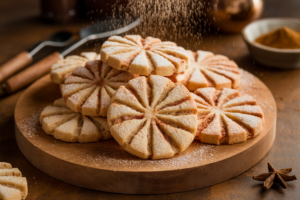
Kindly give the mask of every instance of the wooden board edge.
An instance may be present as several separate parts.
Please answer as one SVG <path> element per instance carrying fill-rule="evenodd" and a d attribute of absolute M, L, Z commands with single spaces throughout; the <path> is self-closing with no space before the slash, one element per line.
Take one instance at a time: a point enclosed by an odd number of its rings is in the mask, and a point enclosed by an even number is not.
<path fill-rule="evenodd" d="M 232 178 L 248 170 L 262 159 L 269 151 L 274 143 L 276 132 L 276 120 L 272 127 L 262 139 L 250 148 L 237 155 L 218 162 L 213 163 L 203 166 L 178 170 L 146 172 L 113 171 L 93 168 L 80 166 L 54 157 L 42 151 L 32 144 L 24 137 L 15 123 L 15 132 L 17 143 L 21 151 L 28 160 L 36 167 L 43 172 L 57 179 L 70 184 L 85 188 L 107 192 L 129 194 L 161 194 L 181 192 L 202 188 L 220 183 Z M 232 166 L 238 167 L 231 173 L 222 173 L 227 170 L 231 172 Z M 85 173 L 73 173 L 79 170 Z"/>

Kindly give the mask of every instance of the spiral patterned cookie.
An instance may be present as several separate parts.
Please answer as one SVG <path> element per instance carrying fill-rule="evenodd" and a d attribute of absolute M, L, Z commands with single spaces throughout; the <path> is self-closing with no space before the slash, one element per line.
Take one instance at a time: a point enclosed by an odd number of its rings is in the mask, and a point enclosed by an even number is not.
<path fill-rule="evenodd" d="M 211 87 L 209 88 L 202 88 L 198 89 L 193 93 L 191 93 L 197 105 L 198 113 L 198 125 L 195 139 L 199 140 L 204 143 L 215 144 L 231 144 L 244 142 L 248 139 L 256 136 L 260 134 L 263 128 L 263 112 L 255 99 L 248 95 L 240 95 L 238 90 L 225 88 L 222 90 L 217 90 Z"/>
<path fill-rule="evenodd" d="M 93 117 L 85 116 L 80 113 L 77 113 L 68 108 L 66 104 L 62 98 L 55 101 L 53 106 L 47 106 L 42 112 L 40 116 L 40 122 L 44 131 L 48 134 L 53 135 L 57 139 L 67 142 L 81 142 L 79 143 L 96 142 L 102 140 L 110 139 L 111 135 L 109 129 L 106 118 L 98 117 Z"/>
<path fill-rule="evenodd" d="M 81 56 L 72 55 L 60 60 L 51 67 L 50 77 L 51 77 L 52 82 L 56 83 L 57 84 L 62 84 L 64 81 L 67 75 L 69 75 L 73 70 L 79 66 L 85 66 L 86 62 L 94 60 L 100 60 L 100 55 L 96 55 L 98 54 L 94 52 L 83 52 L 82 51 Z"/>
<path fill-rule="evenodd" d="M 112 104 L 109 106 L 107 118 L 111 133 L 115 140 L 130 153 L 138 157 L 145 159 L 149 158 L 154 159 L 170 158 L 176 154 L 185 151 L 193 140 L 196 132 L 197 124 L 197 109 L 195 103 L 186 87 L 179 83 L 175 84 L 167 78 L 152 74 L 149 78 L 141 77 L 130 80 L 127 87 L 121 86 L 112 98 Z"/>
<path fill-rule="evenodd" d="M 151 37 L 148 37 L 144 39 L 138 35 L 128 35 L 123 37 L 117 36 L 112 36 L 102 45 L 100 55 L 101 53 L 101 60 L 116 69 L 131 72 L 129 73 L 148 76 L 154 74 L 164 76 L 170 76 L 174 73 L 180 73 L 184 71 L 187 67 L 189 60 L 189 55 L 182 47 L 178 47 L 175 43 L 171 42 L 163 42 L 159 39 Z"/>
<path fill-rule="evenodd" d="M 18 168 L 12 168 L 11 164 L 7 163 L 0 162 L 0 199 L 3 200 L 25 200 L 28 194 L 28 189 L 26 177 L 22 177 L 22 175 Z"/>
<path fill-rule="evenodd" d="M 73 71 L 71 75 L 67 77 L 64 83 L 61 88 L 62 95 L 66 102 L 69 108 L 76 112 L 80 112 L 84 115 L 91 116 L 99 116 L 106 117 L 107 109 L 109 105 L 112 96 L 119 87 L 127 85 L 128 81 L 135 77 L 135 76 L 127 72 L 121 71 L 110 67 L 106 64 L 98 60 L 87 62 L 85 67 L 78 67 Z"/>
<path fill-rule="evenodd" d="M 186 71 L 180 74 L 175 74 L 169 78 L 174 82 L 179 82 L 185 85 L 190 91 L 194 91 L 199 88 L 210 87 L 215 87 L 216 89 L 231 88 L 235 89 L 239 87 L 240 83 L 240 76 L 238 67 L 234 61 L 230 60 L 226 57 L 221 55 L 216 55 L 210 52 L 206 51 L 202 51 L 198 50 L 196 53 L 189 51 L 191 63 Z"/>

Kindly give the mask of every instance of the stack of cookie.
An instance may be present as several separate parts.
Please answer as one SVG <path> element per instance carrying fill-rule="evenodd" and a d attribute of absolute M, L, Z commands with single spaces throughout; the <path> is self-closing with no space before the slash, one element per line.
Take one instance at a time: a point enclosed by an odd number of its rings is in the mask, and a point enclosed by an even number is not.
<path fill-rule="evenodd" d="M 117 36 L 112 36 L 102 45 L 100 53 L 101 60 L 95 60 L 79 64 L 76 68 L 64 66 L 64 70 L 59 71 L 55 64 L 51 73 L 52 82 L 61 84 L 62 99 L 56 100 L 53 105 L 45 108 L 40 117 L 40 121 L 45 132 L 52 135 L 56 138 L 68 142 L 95 142 L 113 137 L 127 152 L 144 159 L 156 159 L 169 158 L 186 150 L 195 139 L 203 143 L 216 144 L 231 144 L 243 142 L 257 135 L 262 131 L 263 121 L 263 113 L 256 101 L 250 96 L 240 96 L 238 89 L 240 82 L 240 76 L 238 66 L 226 57 L 205 51 L 190 52 L 172 42 L 163 42 L 159 39 L 150 37 L 144 39 L 138 35 L 128 35 L 123 37 Z M 65 59 L 59 63 L 67 63 Z"/>
<path fill-rule="evenodd" d="M 27 182 L 26 178 L 22 176 L 21 172 L 16 168 L 12 168 L 11 164 L 2 162 L 0 162 L 0 199 L 3 200 L 23 200 L 27 197 L 28 191 Z"/>

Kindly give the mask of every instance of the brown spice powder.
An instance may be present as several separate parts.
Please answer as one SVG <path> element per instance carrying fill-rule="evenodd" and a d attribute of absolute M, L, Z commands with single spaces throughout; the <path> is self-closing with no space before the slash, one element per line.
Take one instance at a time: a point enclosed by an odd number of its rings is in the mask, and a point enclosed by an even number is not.
<path fill-rule="evenodd" d="M 256 39 L 255 42 L 270 47 L 282 49 L 300 49 L 300 33 L 297 32 L 287 27 L 283 27 L 278 29 L 277 29 L 261 36 Z"/>

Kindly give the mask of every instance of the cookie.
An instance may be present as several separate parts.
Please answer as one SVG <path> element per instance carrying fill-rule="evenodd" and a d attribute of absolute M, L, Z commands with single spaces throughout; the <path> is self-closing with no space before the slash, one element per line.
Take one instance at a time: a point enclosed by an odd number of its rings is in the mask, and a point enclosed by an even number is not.
<path fill-rule="evenodd" d="M 66 104 L 63 99 L 59 99 L 54 102 L 53 106 L 47 106 L 42 112 L 40 116 L 40 122 L 44 131 L 48 134 L 52 135 L 57 139 L 67 142 L 81 142 L 79 143 L 96 142 L 102 140 L 110 139 L 111 137 L 108 126 L 106 118 L 98 117 L 91 117 L 85 116 L 80 113 L 77 113 L 68 108 Z"/>
<path fill-rule="evenodd" d="M 209 88 L 202 88 L 198 89 L 193 93 L 191 93 L 197 105 L 198 111 L 198 125 L 195 139 L 199 140 L 203 143 L 216 144 L 216 145 L 223 144 L 232 144 L 244 142 L 248 139 L 252 138 L 260 134 L 263 129 L 263 113 L 261 108 L 255 99 L 248 95 L 241 96 L 238 90 L 226 88 L 222 90 L 217 90 L 211 87 Z"/>
<path fill-rule="evenodd" d="M 69 56 L 64 59 L 59 60 L 56 64 L 54 64 L 51 68 L 50 76 L 52 81 L 53 82 L 57 84 L 62 84 L 64 81 L 67 75 L 69 75 L 73 70 L 79 66 L 83 66 L 87 63 L 86 62 L 94 60 L 100 60 L 100 55 L 96 55 L 98 54 L 94 52 L 82 52 L 80 56 L 75 55 Z"/>
<path fill-rule="evenodd" d="M 21 177 L 22 175 L 20 171 L 18 170 L 20 169 L 14 168 L 10 169 L 0 169 L 0 176 L 16 176 Z"/>
<path fill-rule="evenodd" d="M 197 110 L 196 105 L 189 91 L 180 83 L 175 84 L 167 78 L 156 75 L 152 75 L 148 77 L 140 77 L 130 80 L 127 87 L 121 86 L 112 98 L 111 104 L 108 109 L 108 113 L 107 117 L 111 133 L 115 140 L 128 152 L 138 157 L 145 159 L 149 158 L 154 159 L 170 158 L 176 154 L 185 151 L 193 140 L 196 132 L 197 124 Z"/>
<path fill-rule="evenodd" d="M 12 167 L 10 163 L 0 162 L 0 169 L 11 169 Z"/>
<path fill-rule="evenodd" d="M 94 61 L 87 62 L 85 67 L 78 67 L 73 71 L 71 75 L 67 77 L 64 83 L 61 88 L 62 95 L 66 102 L 68 107 L 72 110 L 76 112 L 80 112 L 84 115 L 91 116 L 99 116 L 106 117 L 107 110 L 112 96 L 119 87 L 127 85 L 128 81 L 134 78 L 136 76 L 126 72 L 117 70 L 109 66 L 101 61 L 96 60 Z"/>
<path fill-rule="evenodd" d="M 112 36 L 102 45 L 100 53 L 101 55 L 101 60 L 116 69 L 131 72 L 129 73 L 148 76 L 154 74 L 164 76 L 170 76 L 175 73 L 180 73 L 184 71 L 187 67 L 189 62 L 189 55 L 182 47 L 178 47 L 175 43 L 171 42 L 163 42 L 159 39 L 151 37 L 148 37 L 144 39 L 139 35 L 128 35 L 123 37 L 117 36 Z"/>
<path fill-rule="evenodd" d="M 222 55 L 216 55 L 211 52 L 198 50 L 196 53 L 189 51 L 190 57 L 191 62 L 188 68 L 185 72 L 179 74 L 175 74 L 169 77 L 173 82 L 179 82 L 185 85 L 190 91 L 194 91 L 199 88 L 210 87 L 214 87 L 217 89 L 230 88 L 235 89 L 239 87 L 240 83 L 240 75 L 238 67 L 235 62 Z"/>

